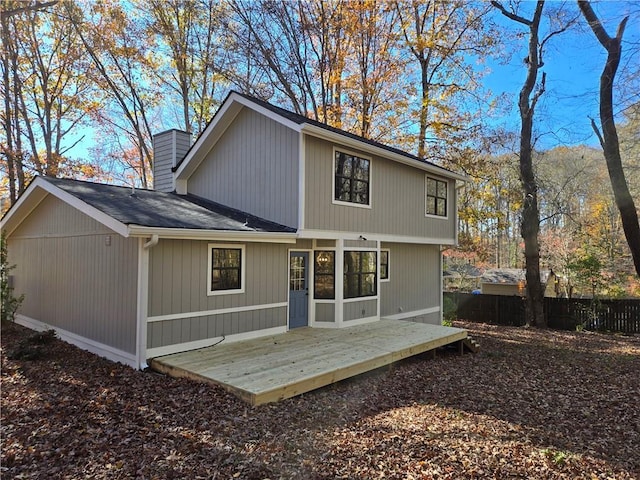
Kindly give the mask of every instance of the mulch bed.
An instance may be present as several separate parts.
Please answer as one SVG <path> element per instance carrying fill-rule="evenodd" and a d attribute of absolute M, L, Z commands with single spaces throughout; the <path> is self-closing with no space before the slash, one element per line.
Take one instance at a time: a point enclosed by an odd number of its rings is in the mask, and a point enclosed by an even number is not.
<path fill-rule="evenodd" d="M 59 340 L 39 344 L 28 360 L 11 360 L 19 343 L 34 333 L 16 325 L 3 326 L 2 337 L 0 474 L 3 478 L 192 479 L 299 479 L 368 478 L 409 479 L 510 478 L 623 479 L 640 478 L 640 338 L 590 333 L 562 332 L 462 323 L 482 345 L 480 353 L 461 356 L 442 350 L 434 360 L 426 354 L 280 403 L 251 407 L 219 388 L 132 369 L 91 355 Z"/>

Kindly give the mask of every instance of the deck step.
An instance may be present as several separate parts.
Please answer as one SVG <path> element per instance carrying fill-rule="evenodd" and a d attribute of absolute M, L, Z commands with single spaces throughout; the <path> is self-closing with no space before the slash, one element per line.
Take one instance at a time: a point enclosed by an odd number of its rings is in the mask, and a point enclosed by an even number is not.
<path fill-rule="evenodd" d="M 469 351 L 473 353 L 477 353 L 480 349 L 480 344 L 470 335 L 469 335 L 461 342 L 463 342 L 463 346 Z"/>

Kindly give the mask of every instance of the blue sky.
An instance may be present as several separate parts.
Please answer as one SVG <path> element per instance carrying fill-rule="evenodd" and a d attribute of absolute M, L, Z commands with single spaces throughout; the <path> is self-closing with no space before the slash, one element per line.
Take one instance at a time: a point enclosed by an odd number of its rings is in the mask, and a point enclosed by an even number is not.
<path fill-rule="evenodd" d="M 594 146 L 599 145 L 591 128 L 589 117 L 598 118 L 598 96 L 599 78 L 606 59 L 606 53 L 581 16 L 578 29 L 554 38 L 546 50 L 543 70 L 547 72 L 547 88 L 539 104 L 535 119 L 537 132 L 542 134 L 536 147 L 541 148 L 550 148 L 557 145 L 588 144 Z M 494 62 L 489 65 L 492 71 L 483 83 L 496 94 L 505 93 L 514 101 L 514 105 L 505 121 L 513 128 L 519 129 L 519 118 L 515 101 L 526 76 L 526 70 L 522 59 L 526 56 L 525 38 L 522 38 L 522 49 L 518 50 L 508 64 L 504 65 Z M 623 39 L 623 50 L 630 51 L 634 44 L 636 48 L 640 42 L 640 1 L 604 1 L 594 4 L 594 10 L 603 21 L 609 34 L 613 36 L 621 19 L 630 12 L 635 12 L 628 22 Z M 640 50 L 635 57 L 625 56 L 624 65 L 628 68 L 640 69 Z M 536 2 L 529 1 L 521 15 L 530 17 Z M 508 28 L 513 28 L 518 24 L 505 18 L 501 23 Z M 575 2 L 567 2 L 567 7 L 578 13 L 578 8 Z M 561 2 L 547 2 L 546 8 L 559 7 Z"/>
<path fill-rule="evenodd" d="M 584 144 L 599 146 L 591 128 L 589 117 L 598 118 L 598 91 L 599 77 L 606 59 L 606 53 L 580 15 L 578 22 L 579 27 L 554 38 L 547 46 L 543 70 L 547 72 L 547 89 L 539 103 L 535 118 L 536 131 L 540 136 L 535 148 L 545 149 L 560 145 L 573 145 Z M 520 39 L 520 48 L 511 42 L 507 47 L 513 49 L 513 56 L 506 65 L 492 60 L 485 65 L 492 70 L 481 82 L 496 95 L 503 94 L 511 100 L 512 107 L 495 121 L 511 131 L 519 132 L 520 122 L 515 101 L 526 75 L 523 59 L 526 54 L 526 35 Z M 636 58 L 625 58 L 626 67 L 640 69 L 640 0 L 606 0 L 593 3 L 594 10 L 603 21 L 610 35 L 614 35 L 620 21 L 625 15 L 634 12 L 625 31 L 623 48 L 629 51 L 634 44 L 638 52 Z M 96 142 L 92 129 L 87 127 L 85 140 L 70 152 L 71 156 L 88 157 L 87 149 Z M 527 32 L 523 26 L 505 18 L 496 10 L 494 17 L 507 31 Z M 544 8 L 551 10 L 565 4 L 567 9 L 574 14 L 579 14 L 575 0 L 564 2 L 549 0 Z M 536 1 L 528 0 L 523 3 L 521 14 L 530 18 Z M 547 24 L 542 27 L 546 33 Z"/>

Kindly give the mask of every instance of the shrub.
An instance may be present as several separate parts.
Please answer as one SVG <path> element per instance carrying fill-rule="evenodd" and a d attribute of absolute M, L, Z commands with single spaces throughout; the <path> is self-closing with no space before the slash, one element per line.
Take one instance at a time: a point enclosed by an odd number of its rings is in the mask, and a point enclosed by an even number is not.
<path fill-rule="evenodd" d="M 15 315 L 24 299 L 24 294 L 16 297 L 13 292 L 13 287 L 10 281 L 10 273 L 15 267 L 15 265 L 9 265 L 8 260 L 7 243 L 5 234 L 3 231 L 0 240 L 0 279 L 1 301 L 1 319 L 2 323 L 15 320 Z"/>

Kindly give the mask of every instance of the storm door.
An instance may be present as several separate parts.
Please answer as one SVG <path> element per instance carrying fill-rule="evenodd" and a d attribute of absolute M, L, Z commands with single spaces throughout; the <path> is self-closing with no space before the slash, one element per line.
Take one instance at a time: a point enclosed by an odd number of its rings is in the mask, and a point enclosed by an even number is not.
<path fill-rule="evenodd" d="M 290 259 L 289 284 L 289 329 L 308 326 L 308 293 L 309 289 L 308 286 L 309 272 L 308 274 L 309 254 L 306 252 L 290 252 Z"/>

